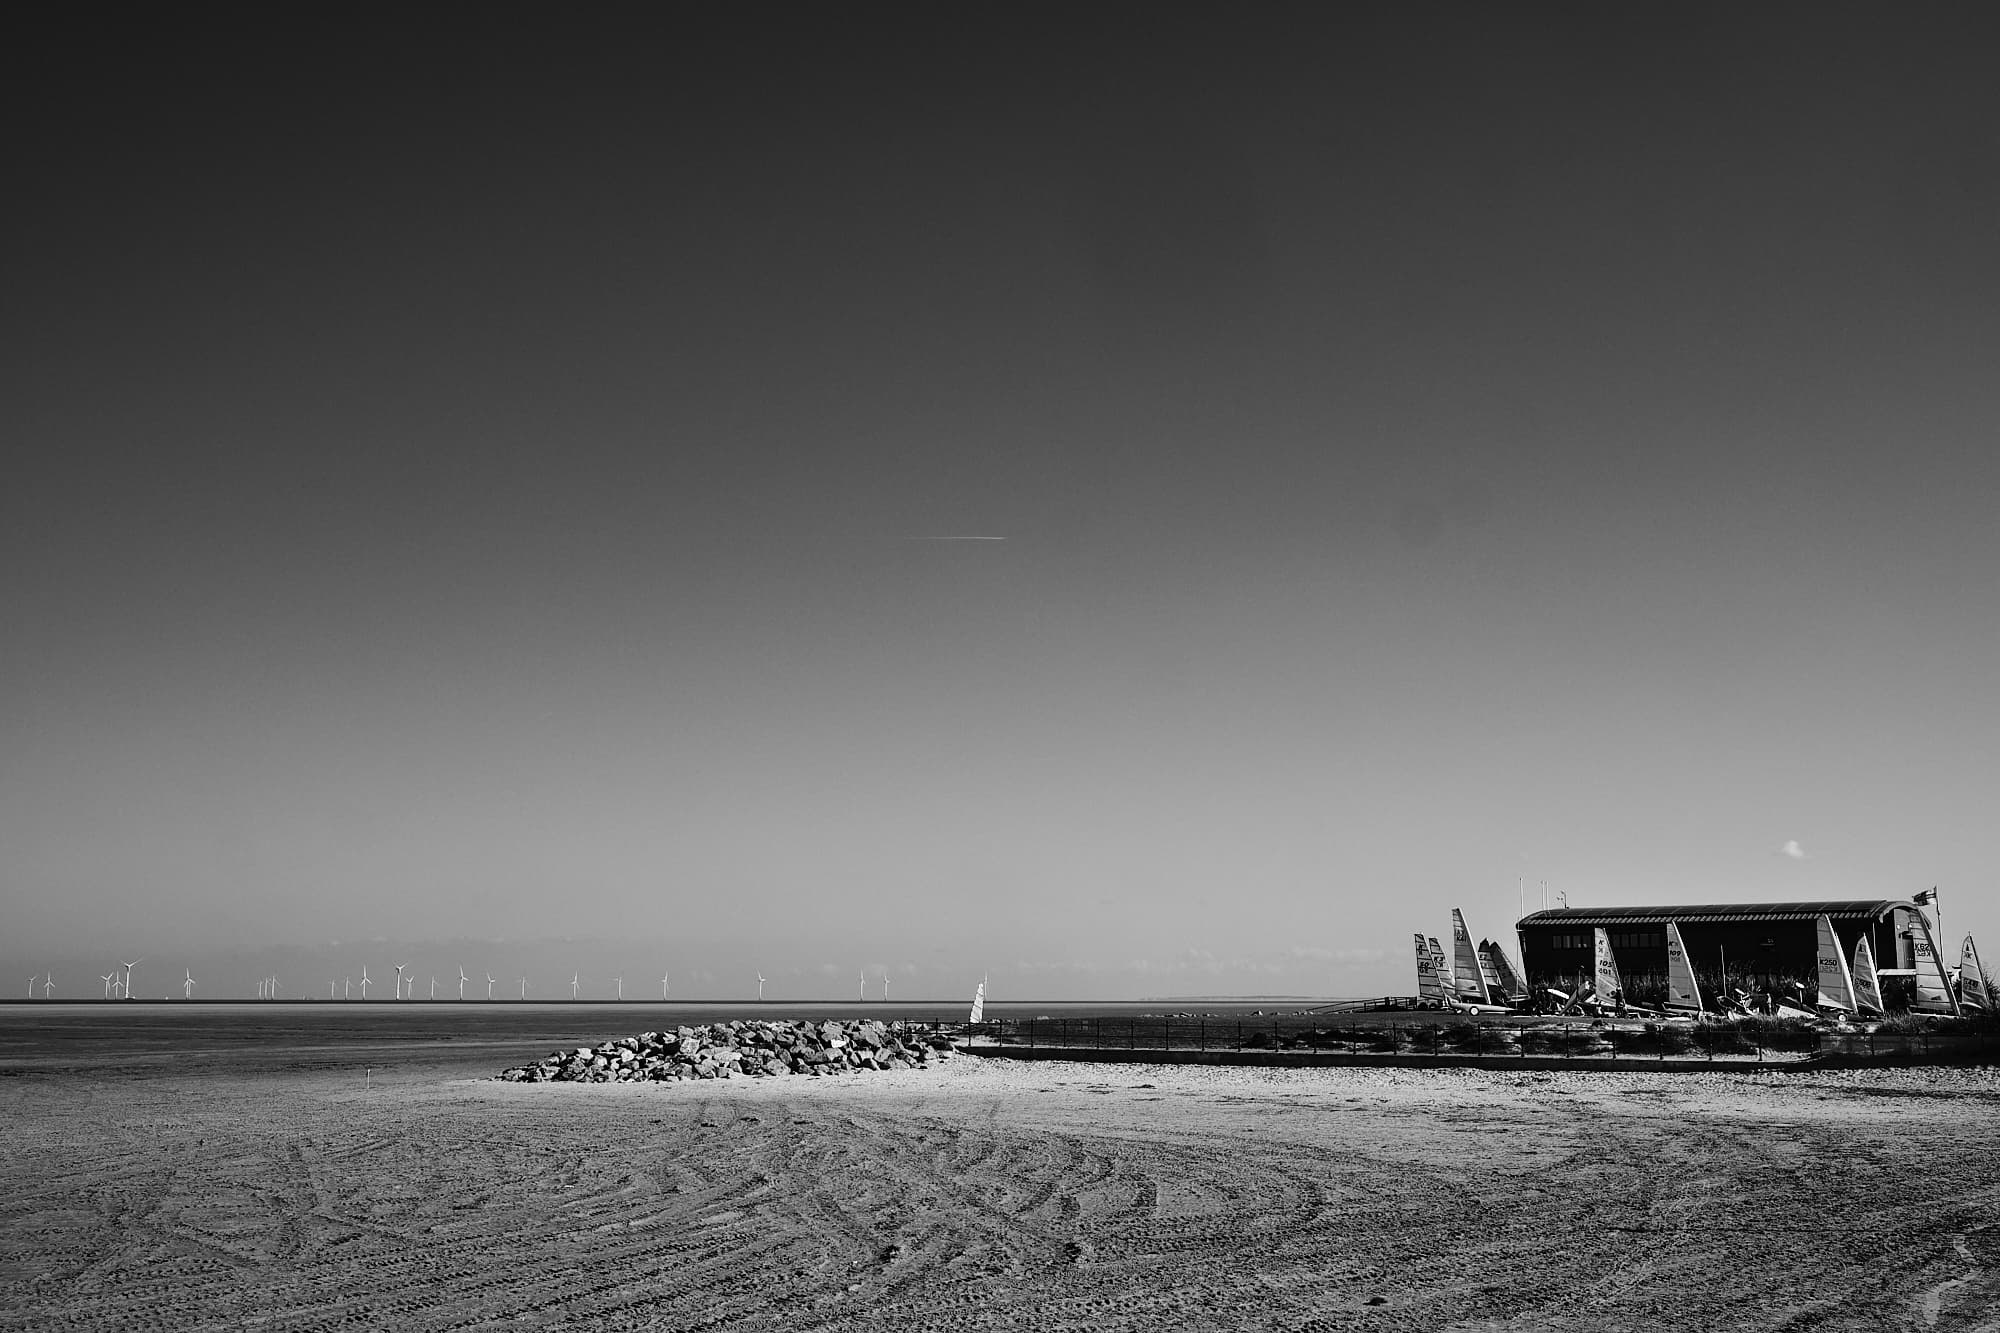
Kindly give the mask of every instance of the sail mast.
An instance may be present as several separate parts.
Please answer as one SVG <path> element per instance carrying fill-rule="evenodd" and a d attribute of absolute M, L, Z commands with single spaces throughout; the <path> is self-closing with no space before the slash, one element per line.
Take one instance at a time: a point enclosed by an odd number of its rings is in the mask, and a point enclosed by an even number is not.
<path fill-rule="evenodd" d="M 1969 932 L 1963 939 L 1960 964 L 1959 999 L 1965 1007 L 1989 1011 L 1996 1007 L 1991 979 L 1984 971 L 1972 936 Z"/>
<path fill-rule="evenodd" d="M 1668 992 L 1666 1008 L 1701 1011 L 1704 1007 L 1692 966 L 1676 922 L 1668 921 L 1667 926 Z"/>
<path fill-rule="evenodd" d="M 1850 975 L 1854 984 L 1857 1011 L 1881 1014 L 1886 1012 L 1882 997 L 1872 947 L 1865 931 L 1857 941 Z"/>
<path fill-rule="evenodd" d="M 1437 937 L 1428 937 L 1427 942 L 1439 978 L 1447 997 L 1456 993 L 1456 985 L 1450 961 L 1440 946 Z"/>
<path fill-rule="evenodd" d="M 1439 972 L 1439 959 L 1431 950 L 1431 944 L 1420 932 L 1414 936 L 1418 978 L 1418 1001 L 1443 1006 L 1447 999 L 1445 987 Z"/>
<path fill-rule="evenodd" d="M 1915 1009 L 1923 1012 L 1944 1013 L 1956 1016 L 1960 1013 L 1958 1001 L 1944 974 L 1927 918 L 1920 909 L 1908 913 L 1913 922 L 1910 937 L 1915 968 L 1916 996 Z"/>
<path fill-rule="evenodd" d="M 1594 933 L 1594 981 L 1595 997 L 1598 1003 L 1623 1007 L 1624 1001 L 1622 982 L 1606 929 L 1598 926 Z"/>
<path fill-rule="evenodd" d="M 1817 959 L 1818 983 L 1818 1005 L 1823 1008 L 1833 1008 L 1852 1013 L 1856 1008 L 1853 980 L 1829 915 L 1823 913 L 1818 916 L 1816 924 L 1818 938 Z"/>
<path fill-rule="evenodd" d="M 1460 910 L 1454 907 L 1451 913 L 1454 941 L 1455 962 L 1453 991 L 1457 999 L 1483 1005 L 1492 1003 L 1476 950 Z"/>

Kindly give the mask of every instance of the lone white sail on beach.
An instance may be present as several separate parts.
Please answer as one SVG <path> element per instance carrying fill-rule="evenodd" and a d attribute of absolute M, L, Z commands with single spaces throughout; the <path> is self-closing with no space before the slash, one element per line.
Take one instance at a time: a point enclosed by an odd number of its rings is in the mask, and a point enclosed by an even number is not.
<path fill-rule="evenodd" d="M 1858 940 L 1854 952 L 1851 974 L 1857 1008 L 1860 1012 L 1882 1014 L 1886 1012 L 1882 997 L 1872 949 L 1868 936 L 1864 933 Z"/>
<path fill-rule="evenodd" d="M 1665 1008 L 1698 1011 L 1705 1009 L 1682 936 L 1675 922 L 1669 921 L 1666 926 L 1668 995 Z"/>
<path fill-rule="evenodd" d="M 1623 1004 L 1623 991 L 1622 982 L 1615 958 L 1605 928 L 1597 927 L 1594 933 L 1594 976 L 1595 998 L 1599 1004 Z"/>
<path fill-rule="evenodd" d="M 1963 1005 L 1990 1012 L 1995 1006 L 1994 993 L 1991 979 L 1984 971 L 1972 936 L 1969 932 L 1963 939 L 1960 964 L 1959 999 Z"/>
<path fill-rule="evenodd" d="M 968 1024 L 977 1024 L 983 1022 L 983 1008 L 985 997 L 986 979 L 982 978 L 976 989 L 969 1013 Z"/>
<path fill-rule="evenodd" d="M 1829 916 L 1823 912 L 1817 919 L 1818 944 L 1817 949 L 1818 1007 L 1836 1009 L 1851 1013 L 1856 1011 L 1854 987 L 1845 956 Z"/>
<path fill-rule="evenodd" d="M 1439 959 L 1432 951 L 1432 944 L 1419 932 L 1414 936 L 1418 978 L 1418 997 L 1420 1001 L 1443 1005 L 1448 998 L 1443 979 L 1439 971 Z"/>
<path fill-rule="evenodd" d="M 1491 1003 L 1475 946 L 1459 909 L 1454 908 L 1451 913 L 1454 942 L 1455 964 L 1453 972 L 1453 995 L 1459 1000 L 1484 1005 Z"/>

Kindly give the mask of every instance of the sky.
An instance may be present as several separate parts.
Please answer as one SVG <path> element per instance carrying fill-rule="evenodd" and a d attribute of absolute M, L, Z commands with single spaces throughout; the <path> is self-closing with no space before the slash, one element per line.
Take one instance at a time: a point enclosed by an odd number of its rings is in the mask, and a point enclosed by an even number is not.
<path fill-rule="evenodd" d="M 137 954 L 243 994 L 282 960 L 300 986 L 401 962 L 532 975 L 540 993 L 674 971 L 676 997 L 841 996 L 886 969 L 899 999 L 963 995 L 982 974 L 1003 998 L 1409 993 L 1411 932 L 1447 936 L 1451 907 L 1496 938 L 1548 891 L 1576 905 L 1942 895 L 1945 934 L 2000 935 L 1992 894 L 2000 591 L 2000 109 L 1986 8 L 1627 6 L 1058 7 L 388 12 L 64 11 L 7 43 L 0 339 L 0 965 L 93 996 L 99 967 Z"/>

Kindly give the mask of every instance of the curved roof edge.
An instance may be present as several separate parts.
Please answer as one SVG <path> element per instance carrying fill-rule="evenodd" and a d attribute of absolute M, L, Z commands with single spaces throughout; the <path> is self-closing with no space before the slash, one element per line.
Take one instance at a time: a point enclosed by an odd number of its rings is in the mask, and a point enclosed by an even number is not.
<path fill-rule="evenodd" d="M 1517 920 L 1517 929 L 1533 926 L 1577 925 L 1618 925 L 1640 922 L 1712 923 L 1738 921 L 1810 920 L 1822 914 L 1840 920 L 1878 920 L 1898 907 L 1915 909 L 1917 905 L 1906 899 L 1815 901 L 1724 904 L 1581 907 L 1547 909 L 1529 914 Z"/>

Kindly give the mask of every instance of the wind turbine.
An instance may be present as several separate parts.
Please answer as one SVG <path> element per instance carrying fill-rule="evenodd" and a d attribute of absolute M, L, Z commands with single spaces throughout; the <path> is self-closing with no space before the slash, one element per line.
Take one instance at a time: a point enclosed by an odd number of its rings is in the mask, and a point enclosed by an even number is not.
<path fill-rule="evenodd" d="M 572 983 L 572 999 L 574 1000 L 578 997 L 578 993 L 580 978 L 580 974 L 573 972 Z"/>
<path fill-rule="evenodd" d="M 883 1002 L 887 1003 L 889 1000 L 890 978 L 888 970 L 884 967 L 883 972 Z"/>
<path fill-rule="evenodd" d="M 138 961 L 144 961 L 143 955 L 141 959 L 122 963 L 125 970 L 125 997 L 128 1001 L 133 998 L 132 991 L 132 971 Z"/>
<path fill-rule="evenodd" d="M 351 976 L 342 979 L 342 999 L 346 1000 L 351 998 L 352 980 Z"/>
<path fill-rule="evenodd" d="M 191 975 L 191 969 L 184 969 L 185 973 L 184 988 L 184 999 L 191 1000 L 194 987 L 194 983 Z"/>
<path fill-rule="evenodd" d="M 613 978 L 617 986 L 617 999 L 622 1002 L 622 975 Z"/>
<path fill-rule="evenodd" d="M 662 996 L 664 1002 L 669 998 L 669 990 L 670 972 L 663 971 L 662 984 Z"/>
<path fill-rule="evenodd" d="M 100 976 L 104 984 L 104 998 L 108 999 L 111 998 L 111 989 L 116 973 L 111 974 L 104 974 Z"/>
<path fill-rule="evenodd" d="M 396 965 L 397 978 L 396 983 L 396 999 L 400 1001 L 403 997 L 403 977 L 407 964 Z"/>
<path fill-rule="evenodd" d="M 34 997 L 34 992 L 37 979 L 31 975 L 27 983 L 27 997 L 31 1002 Z"/>
<path fill-rule="evenodd" d="M 339 982 L 335 979 L 330 979 L 329 984 L 329 1000 L 332 1001 L 336 999 L 336 992 Z"/>
<path fill-rule="evenodd" d="M 458 966 L 458 999 L 462 1002 L 464 999 L 464 989 L 466 984 L 469 979 L 463 970 L 462 965 Z"/>
<path fill-rule="evenodd" d="M 437 978 L 433 975 L 430 980 L 430 988 L 429 999 L 434 1002 L 436 997 Z"/>
<path fill-rule="evenodd" d="M 521 1000 L 525 1001 L 527 988 L 527 978 L 523 975 L 520 979 Z"/>
<path fill-rule="evenodd" d="M 764 998 L 764 987 L 766 979 L 760 971 L 757 975 L 758 993 L 757 998 L 760 1003 Z"/>
<path fill-rule="evenodd" d="M 493 998 L 493 988 L 497 979 L 490 973 L 486 973 L 486 980 L 487 990 L 486 999 L 490 1002 Z"/>
<path fill-rule="evenodd" d="M 860 989 L 858 997 L 858 1001 L 865 1002 L 865 968 L 860 974 Z"/>
<path fill-rule="evenodd" d="M 367 989 L 371 979 L 369 978 L 365 964 L 363 965 L 360 986 L 363 1000 L 367 1000 Z"/>
<path fill-rule="evenodd" d="M 44 997 L 46 1001 L 52 994 L 52 972 L 47 975 L 44 984 Z"/>
<path fill-rule="evenodd" d="M 269 998 L 275 1000 L 278 996 L 280 988 L 277 976 L 274 973 L 269 979 Z"/>

